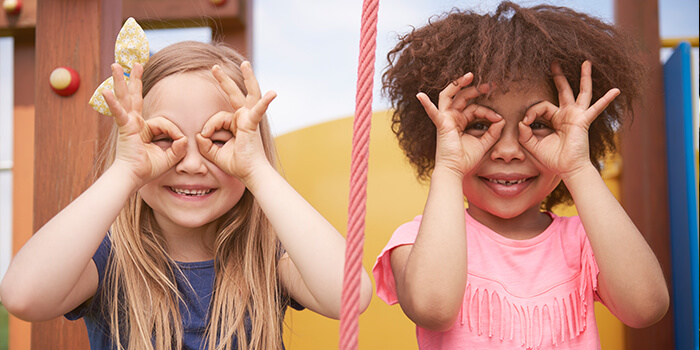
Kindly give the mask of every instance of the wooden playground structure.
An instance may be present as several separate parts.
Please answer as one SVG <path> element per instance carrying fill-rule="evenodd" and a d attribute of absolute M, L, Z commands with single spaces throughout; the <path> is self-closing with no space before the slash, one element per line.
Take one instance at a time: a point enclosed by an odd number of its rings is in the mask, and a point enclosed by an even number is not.
<path fill-rule="evenodd" d="M 17 251 L 34 232 L 83 191 L 91 183 L 93 160 L 112 123 L 110 119 L 101 117 L 86 104 L 94 89 L 107 76 L 114 56 L 114 40 L 124 19 L 132 16 L 146 29 L 177 27 L 211 26 L 214 38 L 227 43 L 249 57 L 251 53 L 252 29 L 251 0 L 24 0 L 18 14 L 0 13 L 0 36 L 12 36 L 14 40 L 14 173 L 23 175 L 14 177 L 13 218 L 13 253 Z M 635 120 L 625 131 L 621 146 L 621 155 L 624 162 L 620 180 L 620 192 L 623 205 L 655 252 L 670 282 L 669 220 L 666 161 L 666 142 L 662 68 L 659 57 L 660 50 L 658 0 L 615 0 L 615 21 L 629 32 L 637 34 L 644 47 L 644 60 L 651 69 L 645 104 L 635 108 Z M 61 317 L 48 322 L 28 323 L 10 316 L 10 350 L 44 349 L 89 349 L 83 321 L 71 322 Z M 624 344 L 627 349 L 670 349 L 674 343 L 673 315 L 670 309 L 665 318 L 654 326 L 642 330 L 624 327 Z M 60 66 L 68 66 L 80 71 L 81 87 L 71 97 L 62 97 L 53 92 L 48 82 L 52 70 Z"/>

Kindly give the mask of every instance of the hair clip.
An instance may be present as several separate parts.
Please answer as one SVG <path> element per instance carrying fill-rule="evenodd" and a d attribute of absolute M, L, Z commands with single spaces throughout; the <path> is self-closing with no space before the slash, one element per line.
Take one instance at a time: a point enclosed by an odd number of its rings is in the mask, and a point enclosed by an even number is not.
<path fill-rule="evenodd" d="M 134 18 L 130 17 L 125 22 L 119 33 L 115 43 L 115 62 L 120 64 L 124 71 L 127 82 L 134 63 L 138 62 L 143 66 L 148 60 L 150 55 L 148 42 L 145 33 L 138 23 L 136 22 Z M 104 115 L 113 116 L 102 95 L 102 91 L 106 89 L 113 90 L 113 77 L 110 77 L 100 84 L 91 97 L 89 103 L 95 110 Z"/>

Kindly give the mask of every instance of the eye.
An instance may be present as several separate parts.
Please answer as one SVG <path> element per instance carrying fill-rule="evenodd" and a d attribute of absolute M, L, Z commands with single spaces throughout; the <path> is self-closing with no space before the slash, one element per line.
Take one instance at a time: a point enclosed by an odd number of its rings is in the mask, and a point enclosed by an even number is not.
<path fill-rule="evenodd" d="M 537 130 L 538 129 L 542 129 L 549 128 L 549 126 L 544 123 L 540 121 L 535 121 L 530 125 L 531 129 Z"/>
<path fill-rule="evenodd" d="M 541 119 L 537 119 L 531 123 L 530 126 L 535 136 L 543 137 L 548 135 L 554 132 L 554 131 L 551 126 L 546 120 Z"/>
<path fill-rule="evenodd" d="M 484 119 L 477 119 L 468 124 L 466 128 L 465 128 L 463 133 L 478 137 L 486 133 L 492 123 Z"/>
<path fill-rule="evenodd" d="M 168 148 L 172 145 L 173 141 L 172 138 L 165 136 L 158 136 L 153 139 L 152 139 L 151 143 L 152 143 L 164 150 Z"/>
<path fill-rule="evenodd" d="M 213 144 L 219 147 L 223 147 L 227 142 L 233 138 L 233 134 L 229 131 L 225 130 L 216 130 L 210 138 Z"/>
<path fill-rule="evenodd" d="M 219 147 L 223 147 L 226 144 L 227 140 L 212 140 L 212 143 L 217 146 Z"/>

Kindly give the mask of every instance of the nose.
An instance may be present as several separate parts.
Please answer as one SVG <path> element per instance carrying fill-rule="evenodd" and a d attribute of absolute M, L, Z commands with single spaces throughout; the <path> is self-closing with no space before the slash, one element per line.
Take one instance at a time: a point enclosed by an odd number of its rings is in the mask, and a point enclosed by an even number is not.
<path fill-rule="evenodd" d="M 519 133 L 517 127 L 507 127 L 503 129 L 500 137 L 492 147 L 490 155 L 492 160 L 501 160 L 507 163 L 513 161 L 519 161 L 524 160 L 525 156 L 523 148 L 518 139 L 519 137 Z"/>
<path fill-rule="evenodd" d="M 186 149 L 186 153 L 184 157 L 176 164 L 175 168 L 176 172 L 184 174 L 206 174 L 208 171 L 206 164 L 207 161 L 200 152 L 197 146 L 196 142 L 188 142 Z"/>

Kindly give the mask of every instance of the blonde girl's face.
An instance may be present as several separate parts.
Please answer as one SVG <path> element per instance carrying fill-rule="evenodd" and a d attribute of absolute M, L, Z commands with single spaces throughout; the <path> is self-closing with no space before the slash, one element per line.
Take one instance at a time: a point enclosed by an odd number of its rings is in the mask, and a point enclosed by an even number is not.
<path fill-rule="evenodd" d="M 187 138 L 186 154 L 182 160 L 162 175 L 142 187 L 139 192 L 143 199 L 153 210 L 157 222 L 165 232 L 181 232 L 201 228 L 205 229 L 214 221 L 230 210 L 241 198 L 245 190 L 244 185 L 236 178 L 226 173 L 201 155 L 194 136 L 201 131 L 204 124 L 211 116 L 222 110 L 233 112 L 225 94 L 209 71 L 198 71 L 178 74 L 169 76 L 156 83 L 145 97 L 143 112 L 145 118 L 164 117 L 173 122 Z M 229 131 L 219 130 L 211 138 L 214 143 L 222 145 L 233 136 Z M 153 143 L 165 149 L 171 146 L 172 139 L 155 137 Z"/>
<path fill-rule="evenodd" d="M 560 180 L 554 172 L 544 166 L 519 143 L 518 123 L 523 120 L 526 111 L 539 102 L 548 101 L 556 104 L 556 97 L 545 84 L 541 86 L 529 86 L 524 89 L 513 88 L 507 93 L 494 92 L 491 96 L 478 98 L 475 102 L 494 111 L 503 117 L 506 123 L 498 140 L 485 155 L 479 164 L 463 178 L 463 192 L 468 201 L 470 215 L 483 222 L 497 222 L 501 219 L 523 218 L 532 215 L 536 218 L 541 217 L 540 204 L 556 187 Z M 532 126 L 535 137 L 543 137 L 555 131 L 544 120 L 537 120 Z M 478 134 L 484 132 L 483 128 L 467 128 L 468 133 Z"/>

